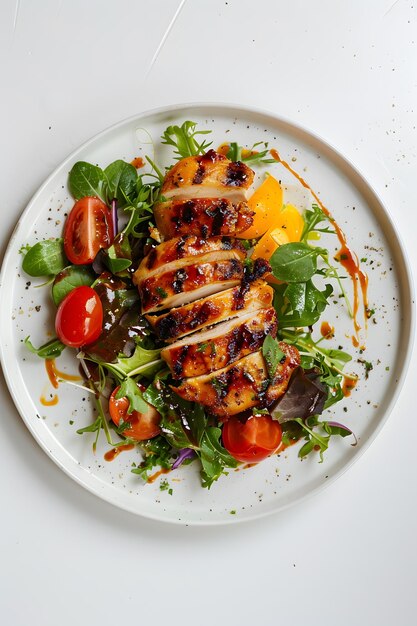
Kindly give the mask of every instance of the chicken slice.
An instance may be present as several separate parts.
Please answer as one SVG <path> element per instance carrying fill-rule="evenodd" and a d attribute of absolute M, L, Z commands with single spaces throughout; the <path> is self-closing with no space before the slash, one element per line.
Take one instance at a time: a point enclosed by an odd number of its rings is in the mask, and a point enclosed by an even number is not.
<path fill-rule="evenodd" d="M 298 350 L 293 346 L 280 341 L 279 346 L 285 355 L 285 359 L 280 362 L 271 381 L 265 361 L 261 351 L 250 354 L 220 370 L 201 376 L 185 379 L 179 387 L 171 387 L 177 394 L 184 399 L 202 404 L 210 413 L 224 419 L 256 406 L 265 406 L 272 401 L 272 396 L 276 399 L 284 394 L 293 371 L 298 367 L 300 360 Z M 269 389 L 274 391 L 268 394 Z"/>
<path fill-rule="evenodd" d="M 243 260 L 246 256 L 246 251 L 242 244 L 237 240 L 226 237 L 213 237 L 207 240 L 194 236 L 188 237 L 179 237 L 163 242 L 151 250 L 144 258 L 135 272 L 133 280 L 138 285 L 144 280 L 163 272 L 180 269 L 191 263 L 200 263 L 232 259 Z"/>
<path fill-rule="evenodd" d="M 138 287 L 142 303 L 142 312 L 147 313 L 182 305 L 197 299 L 209 296 L 212 294 L 237 285 L 243 277 L 243 265 L 241 261 L 233 259 L 191 264 L 182 268 L 158 274 L 139 283 Z"/>
<path fill-rule="evenodd" d="M 249 208 L 246 202 L 241 202 L 236 205 L 226 198 L 195 198 L 187 200 L 174 200 L 157 204 L 153 209 L 157 227 L 165 240 L 170 238 L 182 235 L 194 235 L 205 238 L 217 235 L 233 235 L 247 230 L 253 223 L 253 212 Z"/>
<path fill-rule="evenodd" d="M 242 311 L 252 313 L 260 309 L 270 307 L 273 300 L 273 288 L 263 281 L 259 280 L 250 285 L 249 289 L 243 293 L 240 285 L 222 292 L 191 303 L 158 316 L 146 315 L 147 320 L 159 339 L 170 342 L 201 329 L 206 326 L 215 324 L 236 316 Z"/>
<path fill-rule="evenodd" d="M 186 377 L 199 376 L 223 368 L 229 364 L 261 348 L 265 338 L 269 334 L 275 338 L 277 330 L 277 317 L 273 307 L 255 312 L 244 313 L 237 317 L 187 337 L 161 350 L 161 356 L 167 363 L 175 379 L 180 379 Z"/>
<path fill-rule="evenodd" d="M 229 199 L 233 202 L 238 202 L 246 200 L 247 191 L 253 182 L 255 172 L 242 162 L 232 162 L 226 157 L 210 149 L 206 154 L 183 158 L 167 173 L 160 193 L 167 199 L 176 198 L 180 199 L 195 198 L 207 198 L 212 197 Z"/>

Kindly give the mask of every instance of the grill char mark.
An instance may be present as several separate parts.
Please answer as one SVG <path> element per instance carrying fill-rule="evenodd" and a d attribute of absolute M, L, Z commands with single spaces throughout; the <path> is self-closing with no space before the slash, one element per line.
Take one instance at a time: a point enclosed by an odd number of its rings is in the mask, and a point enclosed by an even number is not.
<path fill-rule="evenodd" d="M 203 180 L 204 180 L 205 176 L 206 169 L 205 168 L 204 163 L 200 162 L 198 166 L 198 168 L 193 178 L 193 184 L 196 185 L 202 184 Z"/>
<path fill-rule="evenodd" d="M 142 281 L 139 285 L 139 289 L 142 301 L 142 310 L 146 312 L 153 308 L 162 306 L 167 299 L 173 295 L 184 292 L 191 292 L 203 285 L 207 285 L 213 282 L 221 282 L 231 280 L 241 280 L 243 273 L 242 263 L 236 259 L 229 259 L 224 261 L 214 262 L 208 262 L 200 264 L 196 263 L 185 267 L 175 271 L 166 272 Z"/>
<path fill-rule="evenodd" d="M 229 163 L 226 172 L 224 180 L 224 185 L 230 187 L 240 187 L 244 186 L 248 177 L 247 166 L 243 163 L 239 161 Z"/>
<path fill-rule="evenodd" d="M 218 329 L 219 334 L 211 338 L 194 336 L 194 342 L 164 348 L 161 355 L 171 369 L 175 378 L 198 376 L 221 369 L 233 362 L 261 348 L 266 335 L 276 336 L 277 328 L 277 318 L 275 310 L 271 308 L 258 311 L 252 319 L 247 319 L 241 322 L 237 319 L 234 326 L 223 326 Z M 184 350 L 187 346 L 187 356 L 184 360 Z M 182 367 L 176 366 L 179 361 Z"/>

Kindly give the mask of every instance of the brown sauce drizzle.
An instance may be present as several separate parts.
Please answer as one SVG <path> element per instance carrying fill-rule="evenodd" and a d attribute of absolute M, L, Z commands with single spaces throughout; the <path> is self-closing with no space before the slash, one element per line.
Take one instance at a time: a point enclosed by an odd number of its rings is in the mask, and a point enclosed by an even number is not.
<path fill-rule="evenodd" d="M 356 379 L 349 378 L 345 377 L 344 380 L 342 387 L 343 396 L 348 397 L 351 395 L 352 390 L 356 387 L 358 380 Z"/>
<path fill-rule="evenodd" d="M 333 217 L 331 213 L 324 205 L 318 196 L 307 183 L 286 161 L 282 160 L 276 149 L 271 149 L 270 154 L 276 161 L 284 166 L 301 184 L 304 188 L 308 189 L 322 210 L 331 220 L 334 227 L 341 246 L 336 258 L 345 269 L 351 278 L 353 286 L 353 321 L 356 338 L 359 342 L 358 333 L 361 328 L 358 322 L 358 313 L 360 304 L 359 297 L 359 287 L 362 295 L 362 302 L 365 326 L 367 329 L 368 311 L 368 298 L 367 294 L 368 282 L 368 276 L 360 267 L 359 261 L 356 254 L 348 247 L 346 237 L 344 233 Z"/>
<path fill-rule="evenodd" d="M 40 401 L 43 406 L 52 406 L 57 404 L 58 402 L 58 396 L 55 394 L 50 400 L 47 399 L 42 395 L 41 394 Z"/>
<path fill-rule="evenodd" d="M 55 359 L 45 359 L 45 366 L 48 376 L 49 380 L 54 388 L 58 388 L 59 384 L 58 379 L 60 378 L 64 380 L 71 381 L 81 381 L 81 376 L 68 374 L 57 369 Z"/>
<path fill-rule="evenodd" d="M 143 159 L 140 157 L 136 157 L 131 161 L 131 165 L 137 169 L 144 167 L 145 163 Z"/>
<path fill-rule="evenodd" d="M 358 348 L 360 344 L 358 339 L 355 334 L 351 336 L 352 345 L 356 348 Z"/>
<path fill-rule="evenodd" d="M 323 321 L 321 325 L 320 331 L 322 336 L 326 339 L 331 339 L 334 337 L 334 333 L 335 331 L 334 327 L 330 325 L 328 321 Z"/>
<path fill-rule="evenodd" d="M 149 483 L 153 483 L 161 475 L 169 473 L 171 470 L 166 468 L 162 468 L 156 472 L 152 475 L 148 477 L 147 482 Z"/>
<path fill-rule="evenodd" d="M 132 450 L 134 448 L 134 444 L 126 444 L 114 448 L 110 450 L 104 454 L 104 459 L 109 462 L 113 461 L 122 451 Z"/>

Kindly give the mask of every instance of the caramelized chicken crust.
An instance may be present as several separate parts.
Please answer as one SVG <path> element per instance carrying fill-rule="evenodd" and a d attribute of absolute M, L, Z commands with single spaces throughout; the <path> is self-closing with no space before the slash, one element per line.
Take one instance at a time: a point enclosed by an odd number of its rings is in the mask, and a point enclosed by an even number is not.
<path fill-rule="evenodd" d="M 186 400 L 197 402 L 206 407 L 208 412 L 220 418 L 224 419 L 256 406 L 267 406 L 284 394 L 287 387 L 292 373 L 299 366 L 300 360 L 298 349 L 280 341 L 279 346 L 286 356 L 279 364 L 274 375 L 270 379 L 264 358 L 260 350 L 248 355 L 226 367 L 210 374 L 186 379 L 177 387 L 172 386 L 173 390 L 181 397 Z"/>
<path fill-rule="evenodd" d="M 206 154 L 188 157 L 181 160 L 168 171 L 161 189 L 162 195 L 167 198 L 227 197 L 240 201 L 245 200 L 247 191 L 253 182 L 255 172 L 242 162 L 232 162 L 226 157 L 210 149 Z"/>
<path fill-rule="evenodd" d="M 194 334 L 161 350 L 161 356 L 167 363 L 170 368 L 174 378 L 179 379 L 186 377 L 199 376 L 223 368 L 229 364 L 261 348 L 265 338 L 269 334 L 275 338 L 278 324 L 275 308 L 262 309 L 257 312 L 242 315 L 203 331 Z"/>
<path fill-rule="evenodd" d="M 147 313 L 185 304 L 195 299 L 201 298 L 238 284 L 243 275 L 243 263 L 233 258 L 228 260 L 197 263 L 159 274 L 144 280 L 138 284 L 142 305 L 142 312 Z"/>
<path fill-rule="evenodd" d="M 248 291 L 243 291 L 241 285 L 235 287 L 196 301 L 178 308 L 171 309 L 168 313 L 157 315 L 146 315 L 147 320 L 159 339 L 169 342 L 194 332 L 203 328 L 236 316 L 240 312 L 254 312 L 260 309 L 271 307 L 273 299 L 273 288 L 263 281 L 259 280 L 250 285 Z"/>
<path fill-rule="evenodd" d="M 253 224 L 253 212 L 249 208 L 246 202 L 240 202 L 236 204 L 225 198 L 196 198 L 185 200 L 175 200 L 157 204 L 153 209 L 157 227 L 163 238 L 167 239 L 181 235 L 194 235 L 205 238 L 218 235 L 228 236 L 244 232 Z"/>
<path fill-rule="evenodd" d="M 142 281 L 162 272 L 179 269 L 189 264 L 199 263 L 214 260 L 218 261 L 233 258 L 243 261 L 246 255 L 245 249 L 240 241 L 226 237 L 214 237 L 207 239 L 194 236 L 178 237 L 164 242 L 155 247 L 144 257 L 134 275 L 134 282 L 139 285 Z"/>

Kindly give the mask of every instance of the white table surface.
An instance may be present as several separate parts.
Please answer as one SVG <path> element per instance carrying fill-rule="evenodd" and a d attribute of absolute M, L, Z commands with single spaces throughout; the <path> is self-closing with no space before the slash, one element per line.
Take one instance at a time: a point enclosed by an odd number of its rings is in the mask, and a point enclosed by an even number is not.
<path fill-rule="evenodd" d="M 42 181 L 68 153 L 91 136 L 115 122 L 146 109 L 174 103 L 200 101 L 226 101 L 262 107 L 310 128 L 332 143 L 358 167 L 384 200 L 403 240 L 413 268 L 417 267 L 417 156 L 417 0 L 269 0 L 117 0 L 1 0 L 0 11 L 1 242 L 1 256 L 21 211 Z M 101 501 L 73 482 L 42 452 L 23 424 L 2 381 L 0 478 L 1 490 L 0 541 L 0 622 L 6 626 L 134 623 L 172 624 L 231 624 L 410 625 L 416 623 L 417 498 L 416 493 L 417 465 L 416 457 L 417 425 L 415 389 L 417 361 L 414 355 L 400 399 L 381 433 L 366 454 L 341 478 L 317 496 L 281 514 L 250 523 L 211 528 L 170 526 L 138 518 Z"/>

